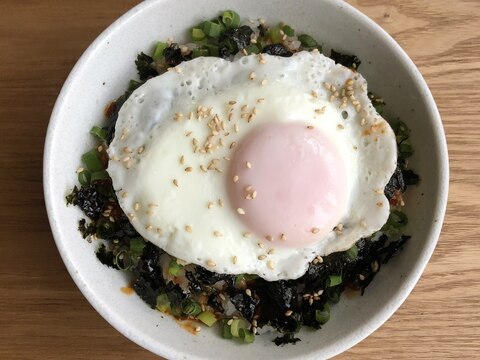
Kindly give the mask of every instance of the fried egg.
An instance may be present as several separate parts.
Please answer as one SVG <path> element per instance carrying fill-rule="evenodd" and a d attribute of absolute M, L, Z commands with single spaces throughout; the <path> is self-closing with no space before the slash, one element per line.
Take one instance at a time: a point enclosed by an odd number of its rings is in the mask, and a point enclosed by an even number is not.
<path fill-rule="evenodd" d="M 389 216 L 389 203 L 382 191 L 395 170 L 397 149 L 394 134 L 388 123 L 376 112 L 367 95 L 367 81 L 360 75 L 315 51 L 297 53 L 288 58 L 265 55 L 252 55 L 233 61 L 207 57 L 196 58 L 148 81 L 134 92 L 120 110 L 113 140 L 108 150 L 110 160 L 108 169 L 121 206 L 135 228 L 143 237 L 172 255 L 188 263 L 198 264 L 216 272 L 234 274 L 256 274 L 269 281 L 300 278 L 314 258 L 349 249 L 357 241 L 380 229 Z"/>

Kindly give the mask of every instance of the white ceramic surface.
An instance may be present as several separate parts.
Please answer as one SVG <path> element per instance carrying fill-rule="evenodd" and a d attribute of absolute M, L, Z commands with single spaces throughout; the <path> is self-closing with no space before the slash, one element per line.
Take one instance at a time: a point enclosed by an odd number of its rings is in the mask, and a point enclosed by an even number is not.
<path fill-rule="evenodd" d="M 440 232 L 446 205 L 448 186 L 448 156 L 442 124 L 432 96 L 418 70 L 399 46 L 379 26 L 350 6 L 340 1 L 328 0 L 245 0 L 241 1 L 229 0 L 160 0 L 144 2 L 124 15 L 99 36 L 79 60 L 63 87 L 51 116 L 44 153 L 44 191 L 51 228 L 60 253 L 72 277 L 81 291 L 99 313 L 120 332 L 138 344 L 155 353 L 171 359 L 229 359 L 286 358 L 311 359 L 327 358 L 344 351 L 369 335 L 390 317 L 410 293 L 424 269 L 433 251 Z M 150 48 L 154 42 L 171 36 L 181 42 L 188 27 L 229 7 L 244 16 L 253 18 L 264 17 L 271 23 L 284 20 L 300 32 L 308 33 L 321 41 L 327 51 L 331 47 L 358 55 L 362 61 L 360 69 L 369 82 L 369 88 L 382 95 L 387 103 L 386 118 L 404 120 L 412 128 L 412 142 L 417 152 L 409 163 L 421 176 L 422 182 L 408 193 L 406 211 L 411 219 L 406 232 L 414 236 L 403 251 L 388 264 L 368 288 L 364 296 L 350 300 L 345 298 L 333 308 L 332 319 L 321 331 L 301 331 L 301 341 L 294 346 L 276 347 L 269 336 L 258 336 L 254 344 L 246 346 L 222 339 L 218 331 L 205 329 L 195 337 L 182 329 L 170 318 L 150 309 L 136 296 L 127 296 L 118 290 L 128 283 L 122 273 L 103 266 L 94 256 L 94 246 L 81 238 L 77 230 L 77 221 L 83 216 L 78 209 L 66 206 L 64 197 L 77 181 L 75 171 L 80 165 L 80 155 L 93 145 L 88 132 L 92 125 L 101 123 L 104 106 L 124 91 L 130 79 L 136 76 L 134 61 L 136 54 Z"/>

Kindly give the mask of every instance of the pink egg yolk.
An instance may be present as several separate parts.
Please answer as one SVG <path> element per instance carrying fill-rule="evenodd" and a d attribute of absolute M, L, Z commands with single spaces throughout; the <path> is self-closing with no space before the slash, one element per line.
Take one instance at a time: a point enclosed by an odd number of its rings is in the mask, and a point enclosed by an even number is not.
<path fill-rule="evenodd" d="M 228 183 L 228 190 L 231 202 L 240 218 L 247 228 L 247 232 L 252 232 L 257 236 L 287 247 L 301 248 L 322 240 L 338 223 L 345 211 L 347 204 L 347 171 L 343 158 L 332 140 L 320 131 L 302 123 L 288 123 L 272 122 L 249 133 L 238 146 L 232 158 Z"/>

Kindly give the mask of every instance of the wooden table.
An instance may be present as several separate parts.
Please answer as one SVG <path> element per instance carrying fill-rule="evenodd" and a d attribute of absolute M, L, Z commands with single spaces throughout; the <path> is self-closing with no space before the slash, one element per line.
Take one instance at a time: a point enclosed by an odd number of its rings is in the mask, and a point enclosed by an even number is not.
<path fill-rule="evenodd" d="M 77 59 L 94 38 L 117 17 L 136 4 L 138 0 L 67 1 L 63 0 L 32 1 L 1 0 L 0 8 L 0 183 L 0 359 L 154 359 L 153 355 L 123 337 L 100 317 L 85 300 L 66 271 L 57 251 L 50 231 L 44 206 L 42 186 L 42 157 L 45 133 L 51 111 L 62 84 Z M 480 207 L 480 0 L 351 0 L 352 4 L 372 18 L 391 34 L 410 55 L 425 77 L 435 97 L 442 115 L 449 143 L 451 171 L 450 200 L 443 232 L 436 250 L 420 282 L 404 304 L 391 319 L 370 337 L 346 353 L 343 357 L 372 358 L 480 358 L 480 238 L 478 224 Z"/>

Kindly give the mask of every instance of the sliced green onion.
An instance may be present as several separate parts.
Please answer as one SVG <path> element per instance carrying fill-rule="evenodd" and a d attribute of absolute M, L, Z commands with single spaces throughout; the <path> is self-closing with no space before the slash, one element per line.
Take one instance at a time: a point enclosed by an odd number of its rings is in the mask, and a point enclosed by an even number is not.
<path fill-rule="evenodd" d="M 206 325 L 210 327 L 217 321 L 217 319 L 212 311 L 203 311 L 197 315 L 197 319 L 204 323 Z"/>
<path fill-rule="evenodd" d="M 182 266 L 175 261 L 177 260 L 173 258 L 170 263 L 168 269 L 168 273 L 173 276 L 178 276 L 181 270 L 182 270 Z"/>
<path fill-rule="evenodd" d="M 316 41 L 311 36 L 306 34 L 303 34 L 298 36 L 298 39 L 301 43 L 303 47 L 308 47 L 306 48 L 314 47 L 318 45 Z"/>
<path fill-rule="evenodd" d="M 396 124 L 394 131 L 396 135 L 397 143 L 400 143 L 409 138 L 410 134 L 410 130 L 405 123 L 404 123 L 400 121 Z"/>
<path fill-rule="evenodd" d="M 293 28 L 288 25 L 284 25 L 282 28 L 283 32 L 288 36 L 291 37 L 295 35 L 295 32 Z"/>
<path fill-rule="evenodd" d="M 132 92 L 142 85 L 144 83 L 133 80 L 130 80 L 129 82 L 129 86 L 128 89 L 131 93 Z"/>
<path fill-rule="evenodd" d="M 217 57 L 219 56 L 219 47 L 216 45 L 210 44 L 206 44 L 205 47 L 208 51 L 208 55 L 210 56 Z"/>
<path fill-rule="evenodd" d="M 240 328 L 239 331 L 239 337 L 242 338 L 245 343 L 253 343 L 255 339 L 255 335 L 250 331 L 246 329 L 242 328 Z"/>
<path fill-rule="evenodd" d="M 342 283 L 342 277 L 339 275 L 331 275 L 327 281 L 327 287 L 333 287 L 338 285 Z"/>
<path fill-rule="evenodd" d="M 102 128 L 98 126 L 93 126 L 90 131 L 90 135 L 91 134 L 94 136 L 99 140 L 103 142 L 106 138 L 106 134 L 107 136 L 105 129 Z"/>
<path fill-rule="evenodd" d="M 246 320 L 242 319 L 234 319 L 231 324 L 230 327 L 230 329 L 232 336 L 237 337 L 239 337 L 240 336 L 239 331 L 241 329 L 249 329 L 250 327 L 250 325 Z"/>
<path fill-rule="evenodd" d="M 201 311 L 201 307 L 199 303 L 194 300 L 190 298 L 187 298 L 183 301 L 182 306 L 182 312 L 186 315 L 190 316 L 194 316 L 198 315 Z"/>
<path fill-rule="evenodd" d="M 99 180 L 106 180 L 111 178 L 106 170 L 101 170 L 99 171 L 93 172 L 91 175 L 91 183 L 92 183 Z"/>
<path fill-rule="evenodd" d="M 282 30 L 279 28 L 271 28 L 269 32 L 270 39 L 271 39 L 273 43 L 281 43 L 282 41 L 283 36 L 281 32 Z"/>
<path fill-rule="evenodd" d="M 205 35 L 206 36 L 203 30 L 199 28 L 192 28 L 191 32 L 191 36 L 192 40 L 193 41 L 197 42 L 202 40 L 205 39 Z"/>
<path fill-rule="evenodd" d="M 91 174 L 88 170 L 84 170 L 79 173 L 78 174 L 78 180 L 81 185 L 85 186 L 90 184 Z"/>
<path fill-rule="evenodd" d="M 218 38 L 221 34 L 223 29 L 221 25 L 211 21 L 206 21 L 203 23 L 203 27 L 202 29 L 205 34 L 209 37 L 214 38 Z"/>
<path fill-rule="evenodd" d="M 99 171 L 104 169 L 103 165 L 100 159 L 99 153 L 96 149 L 92 149 L 94 150 L 89 151 L 82 155 L 82 160 L 88 169 L 92 172 L 94 172 Z"/>
<path fill-rule="evenodd" d="M 193 58 L 201 57 L 205 57 L 209 55 L 209 50 L 205 48 L 195 48 L 192 50 L 192 54 Z"/>
<path fill-rule="evenodd" d="M 130 242 L 129 247 L 130 245 L 130 252 L 134 255 L 139 256 L 143 251 L 146 245 L 146 244 L 145 240 L 141 237 L 131 238 Z"/>
<path fill-rule="evenodd" d="M 222 21 L 228 29 L 229 28 L 238 28 L 240 24 L 240 18 L 239 14 L 234 11 L 230 10 L 228 10 L 223 12 L 222 17 Z"/>
<path fill-rule="evenodd" d="M 248 46 L 244 49 L 246 50 L 248 54 L 258 54 L 260 53 L 260 49 L 254 44 L 252 44 Z"/>
<path fill-rule="evenodd" d="M 399 144 L 398 149 L 402 157 L 405 159 L 413 155 L 413 148 L 410 143 L 408 139 Z"/>
<path fill-rule="evenodd" d="M 158 42 L 155 47 L 154 52 L 153 50 L 153 55 L 152 57 L 154 61 L 159 61 L 162 57 L 163 59 L 164 51 L 168 46 L 168 44 L 163 42 Z"/>
<path fill-rule="evenodd" d="M 230 325 L 228 325 L 228 319 L 224 319 L 223 321 L 223 325 L 222 334 L 223 338 L 228 339 L 232 339 L 232 337 L 233 337 L 230 329 Z"/>
<path fill-rule="evenodd" d="M 120 270 L 124 270 L 125 271 L 129 269 L 132 264 L 131 259 L 127 252 L 123 250 L 116 255 L 115 259 L 115 263 Z"/>
<path fill-rule="evenodd" d="M 334 288 L 328 288 L 326 289 L 327 293 L 327 297 L 330 302 L 334 303 L 338 303 L 340 300 L 340 295 L 341 293 L 337 290 L 340 289 L 336 287 Z"/>
<path fill-rule="evenodd" d="M 329 304 L 325 304 L 323 308 L 321 309 L 317 309 L 315 312 L 315 318 L 317 322 L 323 325 L 323 324 L 327 323 L 330 319 L 330 309 Z"/>
<path fill-rule="evenodd" d="M 167 312 L 171 308 L 169 299 L 167 295 L 168 294 L 162 293 L 161 294 L 157 296 L 156 303 L 156 309 L 162 312 Z"/>
<path fill-rule="evenodd" d="M 354 244 L 351 248 L 346 251 L 346 255 L 352 260 L 355 260 L 357 258 L 358 254 L 358 247 L 355 245 Z"/>

